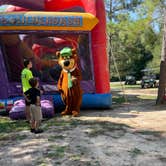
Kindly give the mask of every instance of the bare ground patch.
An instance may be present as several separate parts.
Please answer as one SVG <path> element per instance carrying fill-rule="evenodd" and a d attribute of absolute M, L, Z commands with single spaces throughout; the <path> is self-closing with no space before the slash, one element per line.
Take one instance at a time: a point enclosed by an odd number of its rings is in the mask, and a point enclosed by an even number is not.
<path fill-rule="evenodd" d="M 127 91 L 126 94 L 129 100 L 128 103 L 114 104 L 112 109 L 108 110 L 82 110 L 81 116 L 76 118 L 66 117 L 60 117 L 58 113 L 55 118 L 42 122 L 42 126 L 45 131 L 41 134 L 37 135 L 30 133 L 28 128 L 21 130 L 10 131 L 5 133 L 4 130 L 1 130 L 0 137 L 0 166 L 37 166 L 35 165 L 43 166 L 88 166 L 147 166 L 164 166 L 166 162 L 166 121 L 165 123 L 166 111 L 165 106 L 155 106 L 155 99 L 146 99 L 138 98 L 145 92 L 143 91 L 136 93 L 137 89 L 132 95 L 132 91 Z M 157 94 L 152 90 L 150 89 L 146 91 L 146 95 L 150 95 L 154 96 Z M 3 127 L 1 123 L 0 127 Z M 121 92 L 112 92 L 117 93 Z"/>

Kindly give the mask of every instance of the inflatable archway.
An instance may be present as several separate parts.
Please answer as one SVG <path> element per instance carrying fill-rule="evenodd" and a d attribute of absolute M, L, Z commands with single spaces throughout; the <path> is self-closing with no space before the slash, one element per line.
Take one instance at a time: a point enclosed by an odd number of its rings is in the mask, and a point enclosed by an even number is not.
<path fill-rule="evenodd" d="M 32 59 L 35 68 L 33 69 L 34 75 L 40 78 L 42 87 L 44 90 L 45 94 L 54 96 L 54 104 L 57 106 L 63 102 L 57 102 L 59 98 L 59 94 L 56 90 L 55 86 L 58 76 L 57 62 L 54 56 L 55 51 L 64 47 L 64 46 L 77 47 L 80 59 L 80 67 L 83 75 L 83 79 L 81 83 L 84 92 L 83 99 L 82 108 L 109 108 L 111 104 L 110 84 L 107 55 L 106 50 L 106 24 L 104 2 L 103 0 L 98 1 L 94 0 L 38 0 L 37 2 L 33 0 L 14 0 L 11 2 L 5 0 L 1 0 L 0 5 L 5 5 L 4 11 L 0 14 L 0 81 L 0 99 L 10 100 L 21 95 L 20 73 L 23 67 L 23 59 L 26 58 Z"/>

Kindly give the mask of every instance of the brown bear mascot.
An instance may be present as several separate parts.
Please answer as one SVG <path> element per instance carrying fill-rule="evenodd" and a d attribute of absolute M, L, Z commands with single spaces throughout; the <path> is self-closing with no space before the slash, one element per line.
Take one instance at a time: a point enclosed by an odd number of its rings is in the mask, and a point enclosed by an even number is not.
<path fill-rule="evenodd" d="M 63 115 L 71 115 L 75 117 L 79 115 L 80 111 L 80 108 L 82 100 L 82 91 L 80 85 L 81 77 L 82 79 L 81 73 L 78 67 L 77 63 L 78 59 L 77 59 L 78 57 L 75 49 L 72 49 L 68 47 L 64 47 L 61 51 L 56 52 L 56 54 L 58 57 L 58 63 L 61 65 L 62 69 L 60 77 L 58 81 L 58 89 L 61 93 L 62 98 L 66 106 L 64 111 L 60 114 Z"/>

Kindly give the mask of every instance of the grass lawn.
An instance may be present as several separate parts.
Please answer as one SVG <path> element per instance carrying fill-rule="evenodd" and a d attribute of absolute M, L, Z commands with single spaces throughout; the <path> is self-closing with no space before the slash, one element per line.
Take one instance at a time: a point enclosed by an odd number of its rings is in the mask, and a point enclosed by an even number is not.
<path fill-rule="evenodd" d="M 127 102 L 137 101 L 150 100 L 155 100 L 157 95 L 157 94 L 154 93 L 154 95 L 152 94 L 148 94 L 144 93 L 144 92 L 139 83 L 138 83 L 135 85 L 125 85 L 124 82 L 110 82 L 110 86 L 112 91 L 112 98 L 113 104 L 121 104 Z M 151 91 L 155 91 L 157 89 L 153 88 L 147 88 Z M 127 95 L 126 92 L 128 92 L 129 89 L 131 93 L 132 88 L 134 93 L 134 94 L 127 93 Z M 147 90 L 146 88 L 145 90 Z M 124 93 L 123 91 L 124 89 Z M 137 93 L 138 91 L 138 95 Z"/>
<path fill-rule="evenodd" d="M 137 88 L 141 88 L 140 84 L 137 83 L 136 85 L 125 85 L 124 82 L 119 83 L 121 82 L 110 82 L 111 89 L 120 89 L 125 88 L 126 89 L 130 89 L 135 88 L 133 89 Z"/>

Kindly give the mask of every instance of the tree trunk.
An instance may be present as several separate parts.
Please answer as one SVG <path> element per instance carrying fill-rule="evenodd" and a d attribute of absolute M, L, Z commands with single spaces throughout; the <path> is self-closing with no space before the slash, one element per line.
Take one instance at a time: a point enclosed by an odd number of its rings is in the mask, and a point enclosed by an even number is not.
<path fill-rule="evenodd" d="M 112 34 L 110 34 L 109 37 L 109 44 L 110 48 L 109 53 L 109 71 L 111 71 L 111 62 L 112 52 L 111 48 L 112 50 L 111 46 L 112 48 Z M 110 9 L 109 18 L 112 23 L 112 16 L 113 18 L 112 13 L 113 13 L 112 8 L 112 0 L 110 0 L 110 4 L 109 11 Z M 110 76 L 110 78 L 111 78 L 111 77 Z"/>
<path fill-rule="evenodd" d="M 161 61 L 160 66 L 160 75 L 159 82 L 158 95 L 157 99 L 156 104 L 164 104 L 165 102 L 165 97 L 164 99 L 165 94 L 166 80 L 166 62 L 165 61 Z"/>
<path fill-rule="evenodd" d="M 161 57 L 160 72 L 159 85 L 158 92 L 158 96 L 156 102 L 156 104 L 162 104 L 166 103 L 165 95 L 166 81 L 166 13 L 165 11 L 164 26 L 163 38 L 162 49 Z"/>

